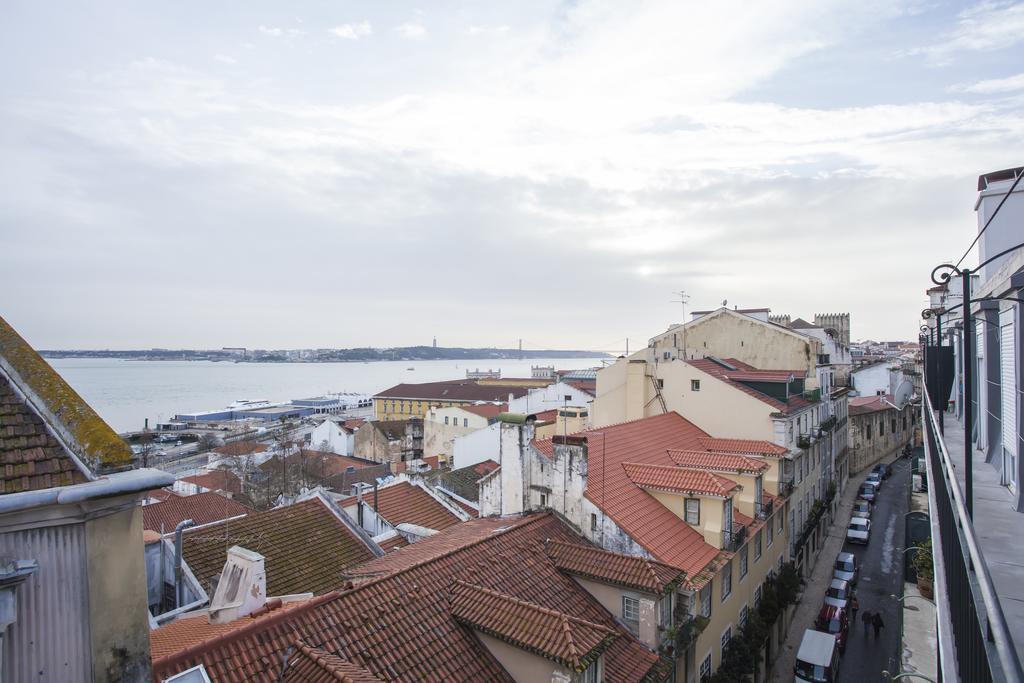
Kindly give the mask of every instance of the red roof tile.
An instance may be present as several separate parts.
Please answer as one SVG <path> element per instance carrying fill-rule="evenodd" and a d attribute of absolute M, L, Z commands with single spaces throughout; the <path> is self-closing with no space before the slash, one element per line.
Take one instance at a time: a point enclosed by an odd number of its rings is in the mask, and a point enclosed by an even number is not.
<path fill-rule="evenodd" d="M 313 600 L 309 605 L 225 636 L 206 646 L 157 661 L 154 665 L 154 677 L 160 679 L 202 663 L 214 681 L 277 681 L 284 652 L 299 638 L 366 670 L 386 681 L 464 682 L 513 680 L 472 632 L 453 618 L 450 608 L 450 587 L 458 579 L 612 629 L 620 635 L 610 645 L 604 655 L 606 680 L 627 683 L 665 678 L 667 663 L 629 635 L 591 595 L 552 564 L 544 549 L 544 540 L 578 541 L 580 537 L 552 514 L 540 514 L 517 519 L 480 519 L 461 524 L 364 565 L 378 578 L 361 583 L 354 588 Z"/>
<path fill-rule="evenodd" d="M 219 576 L 226 561 L 226 550 L 235 544 L 264 555 L 268 595 L 286 595 L 307 592 L 321 594 L 343 586 L 345 569 L 375 557 L 367 545 L 318 498 L 291 505 L 251 514 L 238 520 L 232 520 L 184 532 L 183 548 L 185 561 L 203 586 L 209 588 L 213 579 Z"/>
<path fill-rule="evenodd" d="M 211 624 L 205 610 L 184 615 L 161 627 L 150 631 L 151 657 L 156 660 L 166 657 L 203 643 L 216 637 L 250 625 L 259 620 L 271 615 L 305 605 L 310 599 L 301 599 L 284 602 L 279 598 L 269 598 L 264 608 L 250 615 L 225 624 Z"/>
<path fill-rule="evenodd" d="M 880 395 L 857 397 L 849 398 L 849 409 L 848 411 L 850 415 L 857 415 L 894 409 L 892 404 L 894 400 L 892 394 L 884 395 Z"/>
<path fill-rule="evenodd" d="M 495 418 L 501 413 L 507 411 L 507 403 L 495 404 L 489 402 L 484 404 L 468 405 L 459 406 L 462 410 L 489 419 Z"/>
<path fill-rule="evenodd" d="M 576 672 L 584 671 L 620 634 L 605 625 L 583 620 L 500 592 L 456 580 L 451 589 L 451 611 L 456 620 L 513 645 L 552 660 Z"/>
<path fill-rule="evenodd" d="M 510 394 L 517 398 L 526 394 L 531 387 L 523 386 L 481 384 L 473 380 L 452 380 L 417 384 L 409 383 L 398 384 L 377 394 L 373 398 L 388 398 L 451 402 L 506 401 Z"/>
<path fill-rule="evenodd" d="M 379 547 L 386 552 L 386 553 L 409 545 L 408 541 L 400 534 L 396 533 L 393 537 L 378 542 Z"/>
<path fill-rule="evenodd" d="M 763 472 L 769 468 L 768 464 L 762 460 L 735 454 L 719 453 L 701 450 L 669 450 L 669 456 L 678 466 L 721 472 L 730 472 L 756 474 Z"/>
<path fill-rule="evenodd" d="M 556 541 L 548 541 L 547 550 L 555 566 L 564 571 L 587 578 L 614 583 L 638 590 L 660 595 L 675 587 L 684 579 L 685 573 L 675 567 L 650 559 L 617 553 L 586 545 Z"/>
<path fill-rule="evenodd" d="M 401 482 L 378 488 L 376 495 L 377 512 L 393 526 L 403 523 L 409 523 L 431 529 L 440 530 L 463 521 L 423 489 L 408 482 Z M 373 506 L 374 494 L 364 494 L 364 502 Z"/>
<path fill-rule="evenodd" d="M 727 383 L 737 389 L 771 406 L 780 412 L 786 413 L 800 410 L 814 404 L 800 397 L 792 397 L 786 402 L 782 401 L 750 387 L 739 380 L 744 378 L 748 381 L 780 381 L 780 377 L 792 374 L 798 378 L 805 377 L 805 371 L 793 370 L 763 370 L 755 367 L 733 358 L 721 359 L 738 369 L 732 371 L 709 358 L 685 361 L 692 366 Z M 772 377 L 776 379 L 767 379 Z"/>
<path fill-rule="evenodd" d="M 702 534 L 687 524 L 670 510 L 630 480 L 621 464 L 631 462 L 676 467 L 668 453 L 669 449 L 695 449 L 707 434 L 677 413 L 671 412 L 656 416 L 582 432 L 576 436 L 584 438 L 588 445 L 588 480 L 586 497 L 605 511 L 615 523 L 659 560 L 681 569 L 693 576 L 715 558 L 719 551 L 705 541 Z M 538 450 L 549 447 L 537 442 Z"/>
<path fill-rule="evenodd" d="M 162 502 L 143 506 L 144 529 L 165 533 L 172 533 L 179 522 L 192 518 L 196 525 L 202 525 L 232 517 L 249 514 L 255 511 L 248 507 L 214 492 L 205 492 L 189 496 L 174 496 Z"/>
<path fill-rule="evenodd" d="M 734 490 L 743 488 L 733 481 L 704 470 L 687 469 L 673 465 L 654 465 L 638 463 L 623 463 L 622 465 L 631 481 L 642 488 L 655 490 L 716 496 L 726 498 L 732 496 Z"/>
<path fill-rule="evenodd" d="M 299 638 L 295 640 L 296 651 L 294 656 L 288 660 L 288 665 L 284 672 L 283 683 L 376 683 L 382 680 L 365 669 L 321 649 L 312 647 Z"/>
<path fill-rule="evenodd" d="M 304 468 L 309 475 L 323 479 L 329 478 L 344 472 L 351 468 L 357 470 L 369 467 L 378 467 L 380 463 L 332 453 L 306 449 L 300 452 L 292 453 L 285 458 L 285 463 L 288 468 Z M 277 456 L 263 463 L 258 467 L 265 472 L 275 473 L 281 470 L 281 457 Z"/>
<path fill-rule="evenodd" d="M 234 473 L 224 467 L 217 470 L 202 474 L 183 477 L 179 480 L 196 485 L 209 491 L 225 491 L 236 495 L 241 493 L 241 481 Z"/>
<path fill-rule="evenodd" d="M 698 440 L 700 446 L 706 450 L 719 453 L 733 453 L 745 455 L 776 457 L 785 455 L 789 452 L 786 448 L 765 440 L 739 439 L 706 437 Z"/>
<path fill-rule="evenodd" d="M 37 490 L 70 485 L 87 481 L 87 477 L 71 456 L 46 427 L 43 420 L 16 392 L 7 378 L 0 374 L 0 494 Z"/>

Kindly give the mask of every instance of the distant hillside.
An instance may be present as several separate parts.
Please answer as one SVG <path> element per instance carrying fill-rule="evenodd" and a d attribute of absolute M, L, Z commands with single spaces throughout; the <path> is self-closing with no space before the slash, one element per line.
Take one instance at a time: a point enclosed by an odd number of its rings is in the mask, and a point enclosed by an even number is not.
<path fill-rule="evenodd" d="M 609 354 L 589 351 L 567 350 L 524 350 L 512 349 L 412 346 L 389 348 L 318 349 L 272 350 L 190 350 L 153 349 L 143 350 L 40 350 L 41 355 L 48 358 L 118 358 L 140 360 L 205 360 L 247 362 L 341 362 L 443 360 L 529 359 L 546 358 L 610 358 Z"/>

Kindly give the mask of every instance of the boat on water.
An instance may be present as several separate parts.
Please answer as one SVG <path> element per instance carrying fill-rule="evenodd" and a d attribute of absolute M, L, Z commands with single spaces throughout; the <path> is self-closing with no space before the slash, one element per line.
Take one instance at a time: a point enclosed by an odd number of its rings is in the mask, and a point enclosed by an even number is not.
<path fill-rule="evenodd" d="M 407 371 L 413 371 L 416 369 L 413 367 L 409 367 L 408 366 Z"/>

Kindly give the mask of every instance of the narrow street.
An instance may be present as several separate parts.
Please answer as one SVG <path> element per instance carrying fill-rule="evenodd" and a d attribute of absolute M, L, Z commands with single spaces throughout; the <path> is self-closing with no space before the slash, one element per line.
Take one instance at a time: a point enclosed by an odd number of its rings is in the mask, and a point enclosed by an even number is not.
<path fill-rule="evenodd" d="M 852 624 L 846 652 L 842 659 L 839 680 L 843 682 L 882 681 L 882 670 L 899 671 L 899 621 L 900 603 L 890 596 L 901 594 L 903 581 L 902 575 L 904 527 L 904 516 L 908 510 L 907 491 L 910 467 L 909 460 L 901 459 L 892 463 L 892 476 L 884 482 L 872 514 L 871 540 L 867 546 L 844 544 L 844 550 L 855 554 L 861 567 L 861 574 L 856 593 L 860 606 L 856 624 Z M 872 633 L 865 638 L 862 624 L 858 621 L 865 610 L 881 613 L 885 626 L 877 640 Z M 836 528 L 845 534 L 845 519 L 837 520 Z M 834 558 L 821 558 L 831 563 Z"/>
<path fill-rule="evenodd" d="M 889 596 L 901 593 L 904 529 L 903 518 L 907 510 L 907 489 L 911 462 L 902 459 L 891 462 L 892 474 L 884 483 L 874 507 L 870 543 L 866 546 L 845 543 L 846 528 L 856 490 L 867 475 L 867 470 L 852 477 L 837 509 L 837 517 L 829 533 L 817 564 L 808 578 L 781 656 L 773 668 L 772 681 L 791 681 L 793 662 L 805 629 L 812 628 L 831 578 L 835 556 L 841 551 L 854 552 L 860 564 L 861 572 L 856 594 L 860 605 L 856 623 L 852 623 L 846 651 L 841 660 L 839 678 L 840 683 L 858 683 L 862 681 L 882 681 L 882 670 L 896 671 L 899 657 L 899 601 Z M 860 619 L 865 610 L 881 613 L 885 625 L 878 640 L 871 632 L 865 637 Z"/>

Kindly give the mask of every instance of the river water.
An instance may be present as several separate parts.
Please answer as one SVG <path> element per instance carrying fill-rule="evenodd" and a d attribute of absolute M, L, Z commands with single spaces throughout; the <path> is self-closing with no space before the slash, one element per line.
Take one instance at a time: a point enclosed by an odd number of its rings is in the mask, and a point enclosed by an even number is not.
<path fill-rule="evenodd" d="M 529 377 L 531 365 L 554 366 L 558 369 L 578 369 L 599 366 L 602 362 L 597 358 L 458 361 L 397 361 L 338 363 L 245 363 L 198 361 L 137 361 L 121 359 L 68 358 L 47 360 L 117 432 L 142 429 L 146 417 L 152 426 L 177 414 L 222 408 L 238 399 L 263 399 L 282 402 L 337 392 L 352 392 L 371 395 L 401 382 L 424 382 L 464 378 L 467 369 L 500 369 L 503 377 Z"/>

